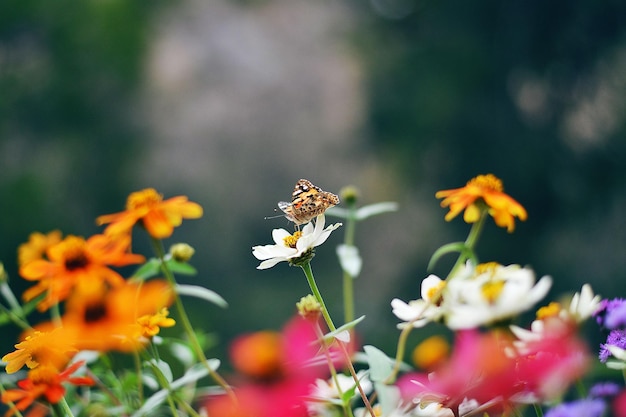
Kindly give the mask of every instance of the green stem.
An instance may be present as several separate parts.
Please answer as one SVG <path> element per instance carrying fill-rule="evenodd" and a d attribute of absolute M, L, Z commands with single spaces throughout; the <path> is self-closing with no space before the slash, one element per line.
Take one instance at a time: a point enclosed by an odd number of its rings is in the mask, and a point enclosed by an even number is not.
<path fill-rule="evenodd" d="M 330 316 L 323 299 L 321 294 L 318 288 L 313 275 L 311 267 L 310 262 L 307 262 L 300 266 L 303 270 L 310 288 L 314 296 L 321 306 L 321 311 L 325 321 L 330 331 L 335 331 L 336 328 Z"/>
<path fill-rule="evenodd" d="M 310 262 L 306 262 L 301 266 L 309 284 L 310 288 L 321 307 L 322 315 L 324 318 L 327 325 L 331 331 L 335 331 L 336 328 L 330 316 L 314 278 Z M 363 390 L 356 374 L 356 372 L 352 364 L 350 355 L 343 342 L 339 341 L 339 345 L 346 359 L 346 363 L 358 390 L 365 405 L 372 417 L 376 416 L 374 411 L 371 406 L 368 399 Z"/>
<path fill-rule="evenodd" d="M 343 271 L 343 284 L 344 318 L 345 324 L 353 321 L 355 316 L 354 297 L 354 277 L 350 275 L 347 271 Z M 354 239 L 356 224 L 355 207 L 352 205 L 348 207 L 348 213 L 345 230 L 344 243 L 347 246 L 354 246 Z"/>
<path fill-rule="evenodd" d="M 543 417 L 543 411 L 540 405 L 538 404 L 534 404 L 534 409 L 537 417 Z"/>
<path fill-rule="evenodd" d="M 155 251 L 160 261 L 161 268 L 167 280 L 172 287 L 174 295 L 174 301 L 177 311 L 179 319 L 188 338 L 192 348 L 198 358 L 206 368 L 209 374 L 226 392 L 235 403 L 237 401 L 233 390 L 221 376 L 214 370 L 210 366 L 193 329 L 181 299 L 176 289 L 177 283 L 173 274 L 166 264 L 164 251 L 161 244 L 161 241 L 153 238 L 152 240 Z"/>
<path fill-rule="evenodd" d="M 57 403 L 53 404 L 52 403 L 52 408 L 54 416 L 65 417 L 73 417 L 73 414 L 67 402 L 64 397 Z"/>
<path fill-rule="evenodd" d="M 473 223 L 467 238 L 464 243 L 466 250 L 473 252 L 475 246 L 479 238 L 484 226 L 488 211 L 485 207 L 483 210 L 479 219 L 477 222 Z M 462 251 L 459 255 L 458 259 L 448 275 L 448 277 L 452 277 L 456 274 L 458 269 L 464 265 L 468 258 L 466 251 Z"/>

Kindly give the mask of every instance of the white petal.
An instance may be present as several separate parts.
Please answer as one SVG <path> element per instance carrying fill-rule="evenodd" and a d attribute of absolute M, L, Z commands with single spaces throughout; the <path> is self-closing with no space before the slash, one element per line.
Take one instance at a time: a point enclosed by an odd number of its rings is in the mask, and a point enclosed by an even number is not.
<path fill-rule="evenodd" d="M 442 279 L 435 275 L 431 274 L 422 281 L 421 286 L 421 295 L 422 299 L 426 300 L 430 300 L 430 293 L 433 288 L 436 288 L 441 285 Z"/>
<path fill-rule="evenodd" d="M 338 246 L 336 250 L 342 269 L 350 275 L 351 277 L 356 278 L 359 274 L 361 270 L 362 264 L 362 260 L 359 254 L 358 248 L 355 246 L 342 244 Z"/>
<path fill-rule="evenodd" d="M 275 257 L 264 261 L 258 266 L 257 265 L 257 269 L 267 269 L 272 267 L 278 263 L 284 261 L 288 261 L 286 260 L 288 259 L 284 258 Z"/>
<path fill-rule="evenodd" d="M 272 232 L 272 237 L 274 241 L 277 245 L 280 245 L 285 246 L 284 239 L 292 235 L 289 232 L 284 229 L 273 229 Z"/>

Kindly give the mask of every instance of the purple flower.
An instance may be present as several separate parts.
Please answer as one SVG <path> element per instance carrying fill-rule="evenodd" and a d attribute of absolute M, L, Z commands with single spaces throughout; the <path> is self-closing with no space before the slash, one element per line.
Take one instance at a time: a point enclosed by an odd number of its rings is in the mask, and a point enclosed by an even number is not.
<path fill-rule="evenodd" d="M 594 314 L 599 325 L 610 329 L 614 329 L 620 326 L 626 326 L 626 300 L 620 298 L 616 298 L 611 300 L 606 299 L 602 300 L 598 309 Z"/>
<path fill-rule="evenodd" d="M 611 382 L 606 382 L 602 383 L 598 383 L 591 387 L 589 392 L 589 396 L 593 398 L 612 397 L 616 395 L 620 392 L 621 388 L 618 384 Z"/>
<path fill-rule="evenodd" d="M 626 330 L 612 330 L 609 334 L 607 338 L 606 343 L 600 345 L 599 358 L 601 362 L 605 363 L 611 355 L 610 351 L 608 350 L 608 346 L 614 346 L 618 347 L 622 349 L 626 349 Z"/>
<path fill-rule="evenodd" d="M 606 405 L 604 401 L 599 399 L 584 399 L 562 404 L 561 404 L 549 410 L 545 415 L 545 417 L 601 417 L 606 409 Z"/>

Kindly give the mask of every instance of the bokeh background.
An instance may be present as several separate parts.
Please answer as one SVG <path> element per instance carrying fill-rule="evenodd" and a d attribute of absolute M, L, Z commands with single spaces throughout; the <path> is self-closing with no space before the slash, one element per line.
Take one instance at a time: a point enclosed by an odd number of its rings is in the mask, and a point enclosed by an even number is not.
<path fill-rule="evenodd" d="M 3 0 L 0 4 L 0 256 L 18 293 L 26 287 L 16 272 L 16 248 L 31 232 L 57 230 L 86 237 L 101 230 L 95 224 L 95 216 L 121 210 L 129 192 L 153 186 L 167 197 L 184 194 L 205 207 L 204 218 L 184 223 L 166 244 L 185 240 L 197 249 L 193 262 L 200 274 L 183 280 L 215 290 L 230 302 L 227 310 L 192 302 L 194 327 L 218 335 L 216 352 L 238 333 L 266 328 L 279 328 L 295 310 L 294 304 L 309 291 L 302 272 L 285 264 L 258 272 L 250 247 L 271 242 L 271 228 L 291 227 L 283 218 L 270 219 L 278 200 L 288 200 L 296 179 L 307 178 L 330 192 L 352 184 L 361 190 L 361 204 L 397 200 L 400 210 L 359 224 L 355 238 L 366 263 L 356 284 L 357 315 L 368 315 L 359 327 L 364 341 L 392 353 L 398 335 L 389 303 L 392 298 L 416 299 L 431 253 L 442 244 L 464 239 L 469 228 L 459 218 L 448 224 L 434 194 L 437 190 L 458 187 L 477 174 L 492 172 L 504 180 L 505 189 L 528 209 L 529 218 L 511 235 L 489 223 L 477 252 L 482 260 L 531 265 L 539 274 L 554 276 L 553 295 L 575 291 L 586 281 L 607 298 L 626 294 L 626 2 L 615 0 L 496 1 L 408 0 L 212 0 L 132 1 L 124 0 L 44 1 Z M 320 287 L 335 314 L 340 314 L 341 273 L 333 249 L 343 238 L 340 230 L 318 251 L 313 266 Z M 4 327 L 0 341 L 6 353 L 14 342 L 14 332 Z M 138 235 L 134 250 L 147 253 L 148 240 Z M 452 259 L 445 258 L 435 271 L 444 274 Z"/>

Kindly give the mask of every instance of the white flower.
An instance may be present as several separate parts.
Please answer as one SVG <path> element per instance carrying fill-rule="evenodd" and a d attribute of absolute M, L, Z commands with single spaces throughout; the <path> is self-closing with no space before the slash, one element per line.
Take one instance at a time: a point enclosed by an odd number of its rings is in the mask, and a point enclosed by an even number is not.
<path fill-rule="evenodd" d="M 313 385 L 310 397 L 311 401 L 307 405 L 309 412 L 313 414 L 322 416 L 327 414 L 329 406 L 337 405 L 342 403 L 340 399 L 343 394 L 351 390 L 355 391 L 353 398 L 359 397 L 359 393 L 356 387 L 355 381 L 351 375 L 337 374 L 337 385 L 332 378 L 327 381 L 322 379 L 317 379 Z M 367 375 L 366 371 L 361 370 L 357 372 L 357 377 L 364 392 L 368 395 L 372 390 L 372 384 Z"/>
<path fill-rule="evenodd" d="M 421 288 L 421 299 L 410 301 L 408 303 L 396 298 L 391 301 L 392 311 L 398 318 L 404 321 L 399 327 L 410 325 L 417 328 L 422 327 L 432 321 L 436 321 L 441 315 L 441 308 L 436 305 L 441 295 L 440 293 L 445 286 L 445 281 L 434 275 L 430 275 L 422 281 Z"/>
<path fill-rule="evenodd" d="M 419 402 L 413 413 L 414 416 L 425 417 L 454 417 L 454 412 L 450 409 L 437 402 L 428 402 L 430 403 Z"/>
<path fill-rule="evenodd" d="M 358 277 L 362 267 L 362 260 L 359 254 L 358 247 L 351 245 L 341 244 L 337 246 L 336 251 L 343 271 L 347 272 L 350 276 L 354 278 Z"/>
<path fill-rule="evenodd" d="M 333 230 L 341 226 L 341 222 L 331 225 L 324 229 L 325 221 L 325 216 L 322 214 L 317 217 L 314 226 L 312 221 L 305 225 L 301 232 L 296 232 L 292 235 L 284 229 L 273 229 L 272 234 L 275 245 L 253 246 L 253 255 L 258 259 L 262 261 L 256 269 L 267 269 L 272 267 L 278 263 L 284 261 L 290 262 L 296 260 L 309 251 L 325 242 Z"/>
<path fill-rule="evenodd" d="M 500 320 L 512 317 L 530 308 L 547 294 L 552 284 L 551 277 L 545 276 L 535 283 L 535 276 L 533 270 L 515 265 L 504 266 L 494 263 L 476 265 L 473 275 L 467 278 L 463 277 L 456 277 L 448 281 L 447 287 L 443 297 L 443 306 L 447 326 L 453 330 L 473 328 Z M 475 268 L 469 262 L 465 268 Z"/>
<path fill-rule="evenodd" d="M 584 284 L 580 293 L 575 293 L 570 303 L 569 316 L 573 318 L 576 323 L 580 323 L 591 317 L 594 312 L 598 309 L 602 298 L 598 295 L 594 295 L 592 288 L 589 284 Z"/>

